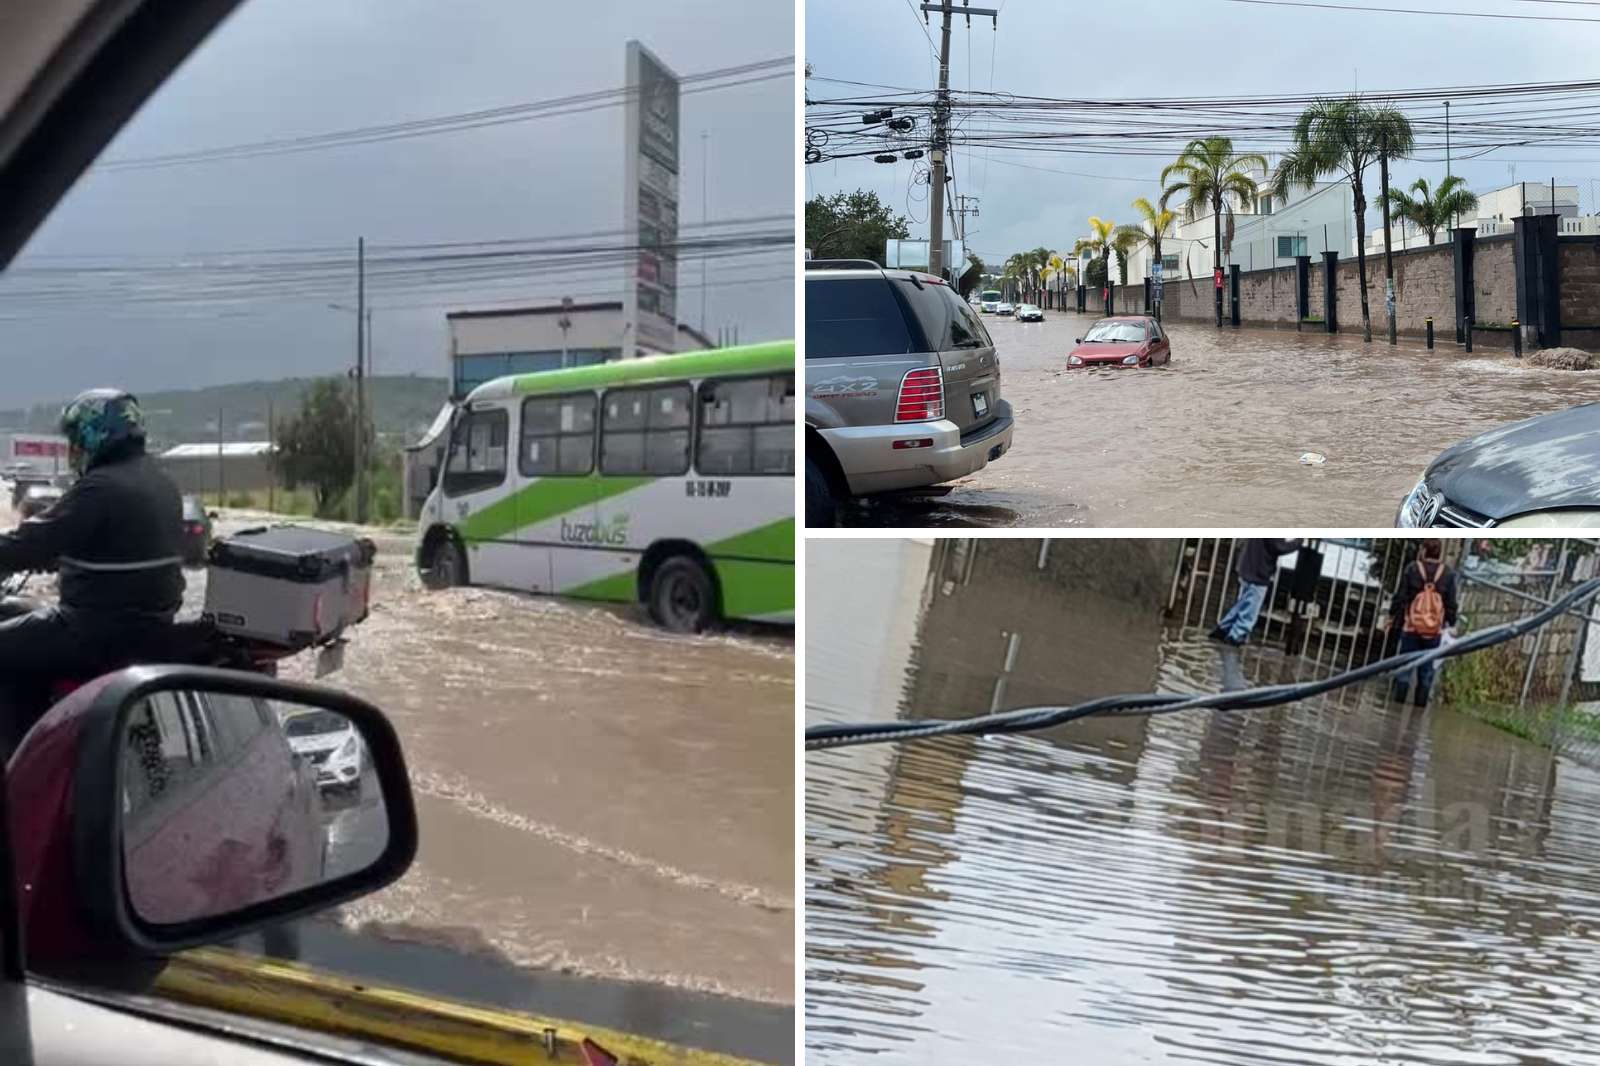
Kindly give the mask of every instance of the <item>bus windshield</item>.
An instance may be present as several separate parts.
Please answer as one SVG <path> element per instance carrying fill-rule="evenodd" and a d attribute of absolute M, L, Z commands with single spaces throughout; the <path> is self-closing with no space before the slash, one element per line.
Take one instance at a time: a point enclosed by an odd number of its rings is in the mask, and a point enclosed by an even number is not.
<path fill-rule="evenodd" d="M 999 302 L 1002 298 L 1002 293 L 998 290 L 985 290 L 982 294 L 982 300 L 986 302 Z"/>

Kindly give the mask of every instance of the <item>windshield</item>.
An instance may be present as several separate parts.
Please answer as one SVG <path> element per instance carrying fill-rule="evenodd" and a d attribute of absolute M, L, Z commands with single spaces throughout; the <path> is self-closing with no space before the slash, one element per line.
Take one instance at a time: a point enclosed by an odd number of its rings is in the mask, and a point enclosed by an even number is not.
<path fill-rule="evenodd" d="M 1112 321 L 1103 321 L 1095 324 L 1084 338 L 1084 343 L 1143 343 L 1147 338 L 1147 328 L 1139 323 Z"/>
<path fill-rule="evenodd" d="M 982 294 L 982 300 L 986 302 L 997 302 L 1001 300 L 1003 294 L 998 290 L 985 290 Z"/>
<path fill-rule="evenodd" d="M 284 721 L 284 731 L 291 739 L 330 733 L 342 733 L 350 728 L 349 720 L 343 716 L 330 711 L 318 711 L 294 714 Z"/>
<path fill-rule="evenodd" d="M 202 518 L 204 513 L 199 501 L 195 498 L 185 496 L 182 503 L 182 515 L 185 520 L 196 521 Z"/>

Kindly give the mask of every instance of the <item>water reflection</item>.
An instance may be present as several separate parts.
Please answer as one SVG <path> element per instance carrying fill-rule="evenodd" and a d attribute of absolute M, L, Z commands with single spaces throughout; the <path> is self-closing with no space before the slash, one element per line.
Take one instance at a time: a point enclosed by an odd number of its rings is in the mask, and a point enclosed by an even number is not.
<path fill-rule="evenodd" d="M 1599 973 L 1600 875 L 1596 873 L 1600 778 L 1539 748 L 1447 711 L 1390 706 L 1378 687 L 1275 711 L 1090 720 L 1044 734 L 823 751 L 806 755 L 807 1061 L 1059 1061 L 1400 1063 L 1582 1061 L 1600 1028 L 1600 1010 L 1589 993 Z M 1198 630 L 1163 625 L 1165 541 L 1059 541 L 1039 560 L 1039 541 L 985 541 L 975 549 L 891 541 L 819 541 L 808 550 L 808 721 L 965 714 L 1153 687 L 1189 692 L 1293 679 L 1308 667 L 1260 645 L 1225 654 Z"/>

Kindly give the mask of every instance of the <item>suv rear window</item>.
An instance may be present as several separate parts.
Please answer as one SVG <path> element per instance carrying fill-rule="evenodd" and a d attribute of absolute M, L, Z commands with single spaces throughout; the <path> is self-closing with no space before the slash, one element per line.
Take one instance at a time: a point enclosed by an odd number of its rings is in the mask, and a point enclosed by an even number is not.
<path fill-rule="evenodd" d="M 900 293 L 911 307 L 934 351 L 991 347 L 992 343 L 981 322 L 968 305 L 949 286 L 933 284 L 918 285 L 907 279 L 896 279 Z"/>
<path fill-rule="evenodd" d="M 900 305 L 885 278 L 878 277 L 807 279 L 805 358 L 834 358 L 909 353 L 917 350 Z"/>

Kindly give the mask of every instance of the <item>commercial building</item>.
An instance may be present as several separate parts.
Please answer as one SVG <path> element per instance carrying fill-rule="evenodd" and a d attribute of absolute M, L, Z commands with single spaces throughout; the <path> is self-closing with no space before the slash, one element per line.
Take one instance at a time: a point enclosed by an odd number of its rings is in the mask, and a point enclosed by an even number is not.
<path fill-rule="evenodd" d="M 633 341 L 621 301 L 586 303 L 570 303 L 502 309 L 457 311 L 446 314 L 450 348 L 451 398 L 459 400 L 478 385 L 505 375 L 587 365 L 654 353 Z M 698 350 L 714 346 L 706 336 L 681 323 L 677 327 L 678 351 Z"/>
<path fill-rule="evenodd" d="M 273 445 L 266 441 L 253 442 L 207 443 L 182 444 L 159 454 L 158 459 L 162 467 L 185 494 L 211 494 L 264 491 L 275 486 L 275 476 L 270 462 Z"/>

